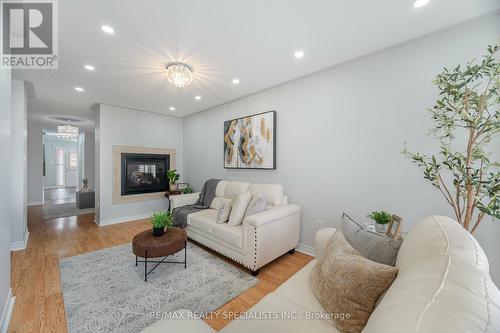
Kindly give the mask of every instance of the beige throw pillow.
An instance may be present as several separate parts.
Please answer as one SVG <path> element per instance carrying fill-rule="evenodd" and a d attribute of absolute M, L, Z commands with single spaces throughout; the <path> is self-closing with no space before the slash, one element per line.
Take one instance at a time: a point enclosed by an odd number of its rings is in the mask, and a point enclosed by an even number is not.
<path fill-rule="evenodd" d="M 361 332 L 366 324 L 380 295 L 388 289 L 397 275 L 398 269 L 384 264 L 380 264 L 365 258 L 351 246 L 340 231 L 336 231 L 329 240 L 324 255 L 318 262 L 312 270 L 309 277 L 309 281 L 313 292 L 319 301 L 330 315 L 337 328 L 342 332 Z"/>
<path fill-rule="evenodd" d="M 230 214 L 232 207 L 232 203 L 233 201 L 229 199 L 222 199 L 220 205 L 220 209 L 219 207 L 217 216 L 216 220 L 216 223 L 223 223 L 228 222 Z"/>
<path fill-rule="evenodd" d="M 231 225 L 240 225 L 244 219 L 245 213 L 249 204 L 251 200 L 251 195 L 248 191 L 237 196 L 233 203 L 228 223 Z"/>

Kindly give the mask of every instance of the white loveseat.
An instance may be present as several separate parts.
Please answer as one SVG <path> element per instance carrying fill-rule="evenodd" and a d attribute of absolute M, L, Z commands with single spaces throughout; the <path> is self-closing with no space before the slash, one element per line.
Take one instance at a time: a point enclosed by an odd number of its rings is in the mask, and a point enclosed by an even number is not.
<path fill-rule="evenodd" d="M 363 331 L 367 333 L 392 333 L 411 332 L 424 333 L 469 332 L 496 333 L 500 332 L 500 292 L 490 279 L 488 261 L 478 242 L 456 222 L 444 216 L 431 216 L 418 223 L 405 238 L 398 255 L 396 266 L 400 269 L 397 278 L 380 300 Z M 329 319 L 308 320 L 307 315 L 317 317 L 326 312 L 310 289 L 308 281 L 309 273 L 317 261 L 313 260 L 290 279 L 250 309 L 247 313 L 294 313 L 297 318 L 280 320 L 236 319 L 219 332 L 225 333 L 308 332 L 320 333 L 324 332 L 337 333 L 338 331 Z M 202 320 L 190 319 L 188 320 L 162 320 L 145 329 L 143 333 L 183 332 L 198 333 L 215 331 Z M 328 228 L 319 231 L 316 236 L 316 254 L 321 257 L 328 239 L 336 229 Z"/>
<path fill-rule="evenodd" d="M 288 200 L 284 193 L 283 186 L 276 184 L 251 184 L 247 182 L 227 181 L 223 180 L 218 183 L 216 190 L 216 195 L 209 209 L 187 215 L 187 231 L 188 237 L 241 264 L 257 274 L 259 268 L 287 252 L 292 251 L 298 245 L 300 228 L 300 206 L 288 204 Z M 234 199 L 239 195 L 249 191 L 252 195 L 263 193 L 267 200 L 268 210 L 246 217 L 241 225 L 234 226 L 227 223 L 216 223 L 217 213 L 223 199 Z M 199 198 L 199 192 L 190 194 L 170 196 L 171 209 L 194 203 Z"/>

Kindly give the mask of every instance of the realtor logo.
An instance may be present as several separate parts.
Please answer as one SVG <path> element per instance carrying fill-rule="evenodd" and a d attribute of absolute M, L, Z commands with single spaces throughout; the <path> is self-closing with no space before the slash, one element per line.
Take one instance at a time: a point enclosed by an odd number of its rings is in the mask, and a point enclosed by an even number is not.
<path fill-rule="evenodd" d="M 57 5 L 56 0 L 1 0 L 2 36 L 2 51 L 0 67 L 4 68 L 21 69 L 53 69 L 57 68 L 57 53 L 58 49 L 57 22 Z"/>

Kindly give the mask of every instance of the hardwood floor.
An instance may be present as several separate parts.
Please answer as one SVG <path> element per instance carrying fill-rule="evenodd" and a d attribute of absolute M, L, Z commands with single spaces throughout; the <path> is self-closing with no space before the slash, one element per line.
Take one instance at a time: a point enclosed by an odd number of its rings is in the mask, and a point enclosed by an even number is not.
<path fill-rule="evenodd" d="M 32 332 L 67 332 L 66 318 L 60 282 L 58 259 L 130 242 L 135 233 L 151 228 L 147 220 L 142 220 L 101 227 L 96 226 L 93 221 L 93 214 L 47 220 L 43 220 L 41 206 L 29 207 L 28 216 L 28 226 L 30 233 L 27 249 L 11 253 L 11 284 L 16 301 L 9 328 L 9 332 L 23 333 Z M 259 283 L 223 306 L 215 311 L 245 311 L 275 289 L 309 262 L 313 258 L 296 251 L 293 255 L 286 254 L 261 269 L 259 276 Z M 231 321 L 218 316 L 220 318 L 207 320 L 208 324 L 216 330 L 220 330 Z M 240 266 L 224 258 L 236 266 Z"/>

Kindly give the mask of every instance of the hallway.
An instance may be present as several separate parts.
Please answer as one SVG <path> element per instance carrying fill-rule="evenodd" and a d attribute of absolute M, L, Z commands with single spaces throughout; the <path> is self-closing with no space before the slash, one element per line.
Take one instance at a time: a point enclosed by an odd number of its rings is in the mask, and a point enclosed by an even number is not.
<path fill-rule="evenodd" d="M 67 203 L 76 202 L 76 187 L 67 187 L 65 188 L 56 188 L 44 189 L 44 205 L 52 205 L 63 204 Z"/>

